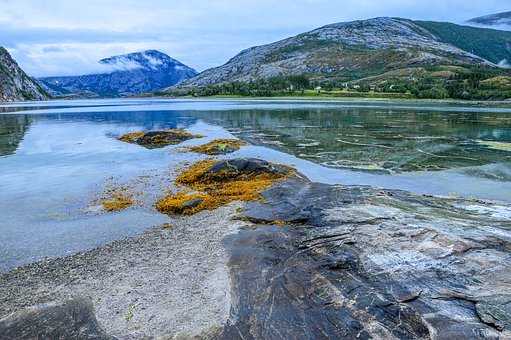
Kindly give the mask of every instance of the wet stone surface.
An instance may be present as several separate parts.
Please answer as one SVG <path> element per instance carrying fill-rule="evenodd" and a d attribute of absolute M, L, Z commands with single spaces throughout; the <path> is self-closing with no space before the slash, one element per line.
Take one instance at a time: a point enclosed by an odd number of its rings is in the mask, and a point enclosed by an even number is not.
<path fill-rule="evenodd" d="M 61 304 L 54 303 L 43 305 L 39 305 L 23 311 L 18 312 L 0 320 L 0 335 L 3 340 L 36 339 L 52 339 L 56 340 L 77 339 L 114 340 L 115 338 L 107 335 L 99 325 L 94 314 L 93 306 L 91 301 L 85 298 L 74 298 L 76 299 L 66 301 Z"/>
<path fill-rule="evenodd" d="M 378 190 L 367 187 L 329 186 L 292 178 L 266 191 L 262 202 L 248 202 L 244 217 L 255 224 L 225 241 L 231 251 L 230 264 L 236 302 L 231 317 L 220 338 L 255 338 L 259 339 L 320 338 L 448 339 L 457 338 L 503 339 L 511 336 L 509 302 L 511 290 L 508 284 L 511 274 L 511 222 L 494 215 L 473 213 L 474 202 L 418 196 L 406 192 Z"/>

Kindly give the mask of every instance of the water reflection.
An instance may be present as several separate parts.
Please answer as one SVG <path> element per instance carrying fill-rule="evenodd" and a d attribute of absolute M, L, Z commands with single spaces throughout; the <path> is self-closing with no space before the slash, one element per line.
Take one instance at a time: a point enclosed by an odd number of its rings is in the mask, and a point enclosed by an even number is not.
<path fill-rule="evenodd" d="M 268 145 L 329 167 L 350 168 L 374 171 L 402 172 L 411 171 L 431 171 L 474 166 L 511 161 L 511 116 L 504 114 L 491 113 L 398 111 L 377 109 L 358 109 L 273 110 L 269 111 L 259 110 L 204 112 L 194 112 L 193 116 L 221 125 L 241 137 L 263 145 Z M 501 147 L 497 148 L 486 141 L 499 142 Z"/>
<path fill-rule="evenodd" d="M 15 152 L 21 140 L 22 140 L 32 121 L 32 118 L 29 116 L 20 116 L 0 115 L 0 157 L 2 156 L 11 154 Z"/>

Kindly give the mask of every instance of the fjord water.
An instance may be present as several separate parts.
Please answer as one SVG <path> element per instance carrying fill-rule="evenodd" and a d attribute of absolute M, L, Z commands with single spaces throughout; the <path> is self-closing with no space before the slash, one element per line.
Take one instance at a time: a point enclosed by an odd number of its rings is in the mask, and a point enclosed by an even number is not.
<path fill-rule="evenodd" d="M 352 185 L 364 185 L 407 190 L 422 194 L 451 195 L 511 202 L 511 109 L 485 107 L 389 102 L 225 101 L 176 100 L 138 100 L 101 100 L 59 101 L 5 104 L 0 109 L 0 163 L 0 271 L 38 260 L 44 257 L 70 254 L 138 233 L 151 226 L 164 223 L 169 219 L 152 209 L 151 204 L 168 184 L 165 180 L 171 170 L 201 157 L 179 149 L 184 145 L 203 143 L 214 138 L 236 136 L 253 143 L 231 156 L 256 157 L 291 165 L 314 181 Z M 176 128 L 185 128 L 206 137 L 166 148 L 151 150 L 118 141 L 116 137 L 128 131 Z M 117 213 L 105 213 L 95 209 L 98 196 L 112 183 L 121 184 L 131 181 L 148 182 L 143 188 L 151 192 L 144 196 L 148 202 Z"/>

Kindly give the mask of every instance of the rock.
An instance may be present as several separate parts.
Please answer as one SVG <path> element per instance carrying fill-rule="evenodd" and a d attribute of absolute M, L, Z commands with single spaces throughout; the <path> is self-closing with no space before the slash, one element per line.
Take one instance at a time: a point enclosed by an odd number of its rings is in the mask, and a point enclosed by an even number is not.
<path fill-rule="evenodd" d="M 0 102 L 7 101 L 38 100 L 45 100 L 49 98 L 48 93 L 33 79 L 25 73 L 11 56 L 5 48 L 0 47 Z"/>
<path fill-rule="evenodd" d="M 101 328 L 98 323 L 94 314 L 93 306 L 89 299 L 82 298 L 77 298 L 61 303 L 50 303 L 29 308 L 25 310 L 14 313 L 0 320 L 0 337 L 2 340 L 41 339 L 64 340 L 70 339 L 111 340 L 116 338 L 107 335 Z"/>
<path fill-rule="evenodd" d="M 210 155 L 223 155 L 234 152 L 240 149 L 241 145 L 242 147 L 246 143 L 240 140 L 230 139 L 217 139 L 205 144 L 196 146 L 189 148 L 190 151 Z"/>
<path fill-rule="evenodd" d="M 236 158 L 238 159 L 225 160 L 219 161 L 213 165 L 205 175 L 209 177 L 214 177 L 220 174 L 222 178 L 236 177 L 243 174 L 251 175 L 264 173 L 268 174 L 283 175 L 289 173 L 289 168 L 262 160 L 253 158 Z"/>
<path fill-rule="evenodd" d="M 170 145 L 178 144 L 186 140 L 194 138 L 191 134 L 177 130 L 171 130 L 167 131 L 151 131 L 144 134 L 136 143 L 148 148 L 158 148 Z"/>
<path fill-rule="evenodd" d="M 248 203 L 242 217 L 256 224 L 260 228 L 249 228 L 229 238 L 226 243 L 230 252 L 235 304 L 221 338 L 244 337 L 260 339 L 273 338 L 322 338 L 475 339 L 501 339 L 511 337 L 509 330 L 511 287 L 507 284 L 511 278 L 511 264 L 509 260 L 511 234 L 505 221 L 498 222 L 485 214 L 475 214 L 464 209 L 475 202 L 416 195 L 398 190 L 377 190 L 369 187 L 330 185 L 309 182 L 305 179 L 292 176 L 263 192 L 263 200 Z M 270 225 L 275 220 L 286 221 L 285 225 L 277 227 Z"/>
<path fill-rule="evenodd" d="M 157 131 L 141 132 L 131 132 L 123 135 L 118 139 L 128 143 L 138 144 L 149 149 L 161 148 L 170 145 L 175 145 L 185 141 L 191 139 L 199 137 L 181 129 L 172 129 L 168 130 Z"/>
<path fill-rule="evenodd" d="M 485 298 L 477 301 L 476 305 L 476 309 L 477 313 L 481 319 L 486 323 L 492 325 L 501 331 L 507 329 L 505 330 L 511 331 L 511 295 L 493 295 Z"/>
<path fill-rule="evenodd" d="M 196 198 L 185 202 L 181 205 L 182 210 L 192 209 L 198 206 L 205 201 L 201 198 Z"/>

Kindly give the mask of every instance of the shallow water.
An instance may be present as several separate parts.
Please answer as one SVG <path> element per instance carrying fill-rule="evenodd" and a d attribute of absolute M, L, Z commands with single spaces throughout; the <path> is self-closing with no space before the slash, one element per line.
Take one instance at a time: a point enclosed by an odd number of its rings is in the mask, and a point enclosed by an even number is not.
<path fill-rule="evenodd" d="M 511 110 L 506 108 L 483 108 L 428 104 L 415 107 L 409 102 L 374 102 L 226 101 L 138 100 L 103 100 L 57 101 L 41 103 L 16 103 L 1 106 L 0 119 L 0 271 L 50 256 L 58 256 L 88 249 L 122 237 L 134 235 L 151 226 L 165 223 L 169 218 L 154 211 L 149 204 L 142 204 L 118 213 L 104 213 L 94 210 L 94 201 L 109 183 L 139 182 L 141 190 L 149 192 L 145 198 L 150 204 L 166 187 L 165 179 L 171 169 L 198 158 L 195 154 L 178 152 L 179 146 L 150 150 L 118 141 L 115 137 L 129 131 L 181 127 L 206 136 L 201 140 L 192 140 L 184 144 L 198 144 L 217 137 L 238 136 L 255 144 L 244 148 L 232 156 L 251 156 L 293 165 L 313 180 L 327 183 L 356 184 L 408 190 L 420 193 L 442 195 L 456 195 L 511 202 Z"/>

